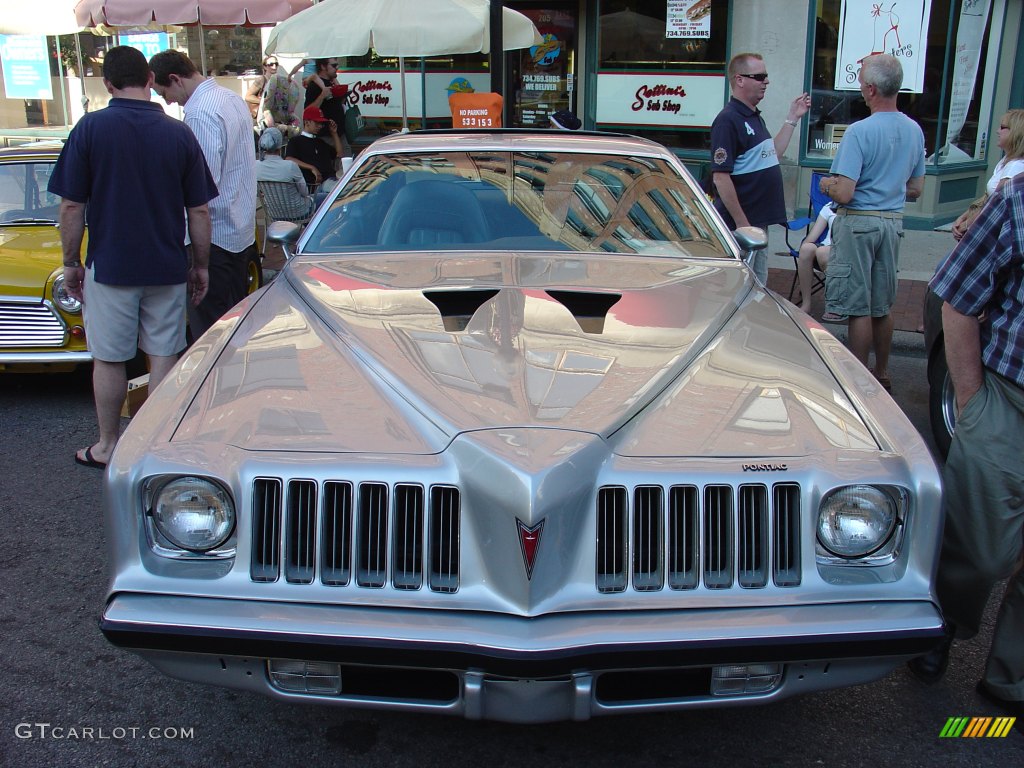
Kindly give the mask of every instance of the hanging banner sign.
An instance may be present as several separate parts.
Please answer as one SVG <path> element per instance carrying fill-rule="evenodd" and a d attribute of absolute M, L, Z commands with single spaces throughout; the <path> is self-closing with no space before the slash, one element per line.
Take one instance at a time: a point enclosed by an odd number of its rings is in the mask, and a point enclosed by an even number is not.
<path fill-rule="evenodd" d="M 596 117 L 597 123 L 682 127 L 710 127 L 715 117 L 724 105 L 725 77 L 721 73 L 667 74 L 660 71 L 632 74 L 598 74 Z"/>
<path fill-rule="evenodd" d="M 966 120 L 968 108 L 973 98 L 981 52 L 981 46 L 990 8 L 990 0 L 963 0 L 956 41 L 946 143 L 947 147 L 957 143 Z"/>
<path fill-rule="evenodd" d="M 135 48 L 144 54 L 147 60 L 158 53 L 169 49 L 168 33 L 141 33 L 139 34 L 120 35 L 118 39 L 119 44 L 126 46 Z"/>
<path fill-rule="evenodd" d="M 667 0 L 666 19 L 666 38 L 710 38 L 711 6 L 711 0 Z"/>
<path fill-rule="evenodd" d="M 834 88 L 840 91 L 859 91 L 858 76 L 862 59 L 873 54 L 886 53 L 899 59 L 903 67 L 904 77 L 901 92 L 922 93 L 924 88 L 924 68 L 931 0 L 905 0 L 876 3 L 872 0 L 843 0 L 840 18 L 838 52 Z"/>
<path fill-rule="evenodd" d="M 0 35 L 0 64 L 2 64 L 5 95 L 9 99 L 51 100 L 53 96 L 46 37 L 41 35 Z"/>

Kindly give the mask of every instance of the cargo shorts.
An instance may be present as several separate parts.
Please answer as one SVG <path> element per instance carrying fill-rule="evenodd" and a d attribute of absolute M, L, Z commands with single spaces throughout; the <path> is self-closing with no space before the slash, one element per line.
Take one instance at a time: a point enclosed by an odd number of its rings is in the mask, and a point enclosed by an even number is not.
<path fill-rule="evenodd" d="M 897 286 L 897 267 L 900 240 L 902 233 L 902 220 L 877 216 L 840 212 L 832 223 L 832 250 L 826 277 L 825 299 L 827 312 L 839 315 L 881 317 L 888 315 L 895 299 Z"/>

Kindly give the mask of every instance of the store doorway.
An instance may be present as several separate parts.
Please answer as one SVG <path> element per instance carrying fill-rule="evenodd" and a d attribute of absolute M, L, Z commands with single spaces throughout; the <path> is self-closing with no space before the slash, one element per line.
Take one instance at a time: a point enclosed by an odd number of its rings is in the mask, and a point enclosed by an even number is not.
<path fill-rule="evenodd" d="M 560 110 L 568 109 L 576 113 L 576 60 L 578 25 L 578 5 L 574 2 L 547 2 L 536 4 L 523 2 L 505 4 L 527 16 L 533 21 L 544 40 L 542 44 L 531 48 L 508 52 L 506 60 L 506 100 L 509 104 L 510 126 L 518 128 L 550 128 L 549 115 Z"/>

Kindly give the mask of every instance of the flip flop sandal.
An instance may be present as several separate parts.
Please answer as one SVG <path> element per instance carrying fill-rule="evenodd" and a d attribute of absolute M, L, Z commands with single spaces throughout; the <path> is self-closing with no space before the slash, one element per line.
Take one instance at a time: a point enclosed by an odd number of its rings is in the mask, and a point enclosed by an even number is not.
<path fill-rule="evenodd" d="M 822 315 L 821 320 L 824 322 L 835 323 L 844 322 L 848 320 L 848 316 L 836 314 L 836 313 L 827 312 Z"/>
<path fill-rule="evenodd" d="M 101 469 L 106 469 L 107 464 L 99 461 L 94 458 L 92 454 L 91 447 L 85 448 L 84 457 L 81 456 L 76 452 L 74 459 L 77 464 L 90 468 Z"/>

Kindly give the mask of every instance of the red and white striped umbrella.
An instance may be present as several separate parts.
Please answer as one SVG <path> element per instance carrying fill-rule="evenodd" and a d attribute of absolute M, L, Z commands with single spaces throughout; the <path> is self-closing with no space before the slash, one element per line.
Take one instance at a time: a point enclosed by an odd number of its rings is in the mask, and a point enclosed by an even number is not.
<path fill-rule="evenodd" d="M 153 24 L 175 25 L 232 26 L 240 25 L 255 26 L 272 25 L 313 6 L 312 0 L 79 0 L 75 10 L 76 19 L 82 27 L 104 26 L 121 27 L 135 27 Z"/>

